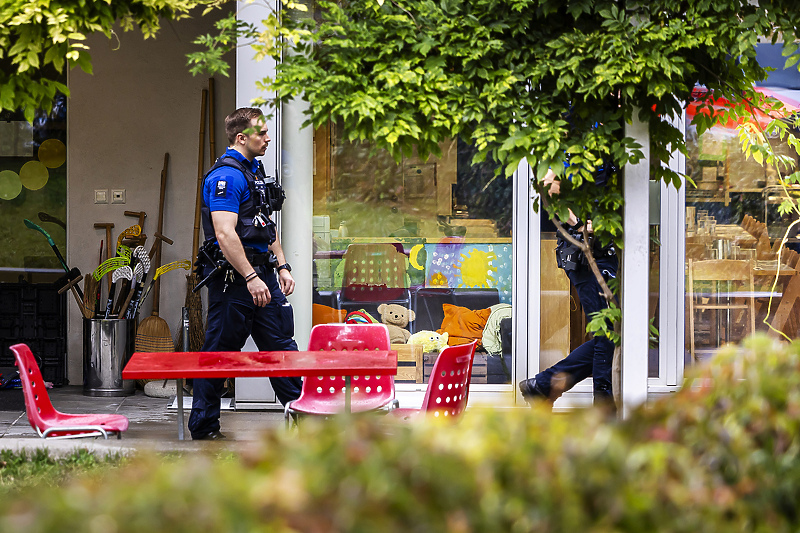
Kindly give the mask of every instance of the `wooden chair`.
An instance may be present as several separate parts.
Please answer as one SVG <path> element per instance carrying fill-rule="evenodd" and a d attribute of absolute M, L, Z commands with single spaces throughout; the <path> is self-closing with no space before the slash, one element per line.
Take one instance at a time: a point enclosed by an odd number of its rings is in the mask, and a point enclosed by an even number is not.
<path fill-rule="evenodd" d="M 24 344 L 19 344 L 9 347 L 15 356 L 23 391 L 28 419 L 31 425 L 42 438 L 72 438 L 76 437 L 101 436 L 108 440 L 108 434 L 116 434 L 117 438 L 121 438 L 121 433 L 127 430 L 129 422 L 125 416 L 116 414 L 68 414 L 57 411 L 53 406 L 51 402 L 37 363 L 29 347 Z"/>
<path fill-rule="evenodd" d="M 790 276 L 783 284 L 781 298 L 770 324 L 775 328 L 783 332 L 791 338 L 795 338 L 800 327 L 800 314 L 796 309 L 800 300 L 800 279 L 797 274 Z M 785 248 L 781 255 L 781 261 L 786 267 L 796 270 L 800 267 L 800 254 L 794 250 Z"/>
<path fill-rule="evenodd" d="M 754 218 L 750 215 L 746 213 L 743 218 L 741 225 L 744 230 L 757 240 L 767 231 L 766 224 L 759 221 Z"/>
<path fill-rule="evenodd" d="M 740 260 L 716 260 L 696 261 L 689 259 L 687 294 L 689 301 L 689 321 L 690 353 L 693 360 L 697 360 L 695 343 L 696 313 L 709 310 L 718 313 L 722 311 L 739 311 L 741 315 L 745 311 L 749 311 L 749 335 L 755 331 L 755 293 L 752 262 Z M 695 293 L 695 282 L 709 282 L 712 290 L 707 293 Z M 742 323 L 738 317 L 731 319 L 729 314 L 727 327 L 729 337 L 732 325 Z M 720 282 L 729 286 L 723 291 L 718 290 Z"/>
<path fill-rule="evenodd" d="M 800 259 L 800 254 L 794 250 L 790 249 L 784 249 L 782 253 L 781 258 L 783 263 L 791 268 L 796 268 L 797 264 Z"/>
<path fill-rule="evenodd" d="M 442 350 L 434 365 L 422 404 L 420 409 L 401 408 L 391 411 L 391 415 L 406 420 L 415 418 L 424 413 L 435 418 L 458 418 L 465 409 L 468 401 L 469 389 L 473 362 L 477 341 L 467 344 L 447 347 Z"/>
<path fill-rule="evenodd" d="M 383 324 L 318 324 L 311 329 L 308 350 L 391 350 L 388 328 Z M 305 376 L 299 398 L 287 404 L 285 408 L 285 424 L 289 428 L 292 415 L 306 415 L 331 416 L 345 411 L 345 377 Z M 396 407 L 394 376 L 351 376 L 351 412 L 356 413 Z"/>

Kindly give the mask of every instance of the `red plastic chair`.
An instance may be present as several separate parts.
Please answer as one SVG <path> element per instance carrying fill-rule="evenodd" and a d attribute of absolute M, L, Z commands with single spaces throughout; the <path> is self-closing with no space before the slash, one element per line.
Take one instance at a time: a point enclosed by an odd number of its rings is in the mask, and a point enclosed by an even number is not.
<path fill-rule="evenodd" d="M 29 347 L 25 344 L 17 344 L 10 347 L 15 356 L 23 391 L 28 419 L 31 425 L 42 438 L 69 438 L 95 436 L 102 436 L 108 440 L 108 433 L 115 433 L 119 439 L 123 431 L 127 430 L 129 422 L 125 416 L 114 414 L 67 414 L 56 411 L 51 402 L 37 363 Z"/>
<path fill-rule="evenodd" d="M 318 324 L 311 329 L 308 350 L 390 350 L 390 339 L 387 327 L 383 324 Z M 345 378 L 341 376 L 305 376 L 303 382 L 300 397 L 285 406 L 285 418 L 287 429 L 290 424 L 290 415 L 310 415 L 329 416 L 341 413 L 345 410 Z M 391 409 L 396 406 L 394 380 L 393 376 L 351 376 L 351 413 L 372 411 L 387 407 Z"/>
<path fill-rule="evenodd" d="M 472 367 L 477 341 L 467 344 L 446 347 L 442 350 L 434 365 L 421 409 L 402 408 L 393 410 L 391 414 L 404 420 L 410 420 L 424 413 L 434 417 L 457 419 L 467 406 Z"/>

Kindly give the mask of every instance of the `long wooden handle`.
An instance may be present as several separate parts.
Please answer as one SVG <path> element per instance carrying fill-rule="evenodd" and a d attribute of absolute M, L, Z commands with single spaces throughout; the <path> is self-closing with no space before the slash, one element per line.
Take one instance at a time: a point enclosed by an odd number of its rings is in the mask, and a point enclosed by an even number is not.
<path fill-rule="evenodd" d="M 138 284 L 134 284 L 136 285 L 131 286 L 129 291 L 127 291 L 127 296 L 126 296 L 122 305 L 116 317 L 120 319 L 125 318 L 125 317 L 133 296 L 137 289 Z"/>
<path fill-rule="evenodd" d="M 159 233 L 163 233 L 163 215 L 166 187 L 167 171 L 169 160 L 169 153 L 164 153 L 164 161 L 161 176 L 160 191 L 157 230 Z"/>
<path fill-rule="evenodd" d="M 208 79 L 208 87 L 209 129 L 209 149 L 210 147 L 209 157 L 213 159 L 216 155 L 215 146 L 215 81 L 213 77 Z"/>
<path fill-rule="evenodd" d="M 165 152 L 164 163 L 161 175 L 160 193 L 158 217 L 158 234 L 162 233 L 163 227 L 163 216 L 168 165 L 169 159 L 169 154 Z M 159 280 L 155 280 L 154 293 L 152 311 L 152 316 L 158 316 L 159 308 L 159 301 L 160 285 Z M 156 247 L 151 269 L 156 269 L 160 266 L 162 243 L 161 239 L 157 239 L 154 245 Z"/>
<path fill-rule="evenodd" d="M 205 129 L 206 113 L 208 92 L 207 89 L 203 89 L 202 94 L 201 114 L 199 134 L 198 164 L 197 177 L 197 183 L 194 226 L 192 256 L 192 260 L 196 259 L 199 249 L 199 237 L 201 216 L 202 194 L 202 188 L 204 171 L 204 145 Z M 210 157 L 214 157 L 212 153 Z"/>

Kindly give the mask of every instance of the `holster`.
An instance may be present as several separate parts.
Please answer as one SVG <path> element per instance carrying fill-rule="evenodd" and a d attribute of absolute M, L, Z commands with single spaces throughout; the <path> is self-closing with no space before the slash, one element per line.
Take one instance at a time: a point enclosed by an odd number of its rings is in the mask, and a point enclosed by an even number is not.
<path fill-rule="evenodd" d="M 572 271 L 576 270 L 581 266 L 585 266 L 588 262 L 583 252 L 580 247 L 568 241 L 559 234 L 556 250 L 557 267 L 567 271 Z M 575 227 L 565 226 L 565 228 L 571 236 L 580 242 L 583 242 L 583 233 L 578 231 Z"/>
<path fill-rule="evenodd" d="M 198 251 L 198 255 L 195 262 L 195 273 L 203 279 L 192 289 L 193 294 L 198 291 L 207 284 L 216 276 L 228 269 L 232 267 L 225 257 L 216 241 L 210 239 L 205 241 Z"/>

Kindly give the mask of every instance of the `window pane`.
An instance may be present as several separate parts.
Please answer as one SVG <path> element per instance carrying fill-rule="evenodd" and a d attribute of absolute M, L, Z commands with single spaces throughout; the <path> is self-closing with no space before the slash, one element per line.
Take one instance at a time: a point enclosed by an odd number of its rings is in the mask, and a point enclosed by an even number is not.
<path fill-rule="evenodd" d="M 48 113 L 38 112 L 32 125 L 25 121 L 21 113 L 0 113 L 0 223 L 0 275 L 0 281 L 16 282 L 23 273 L 32 281 L 41 281 L 63 274 L 63 268 L 43 233 L 25 225 L 25 219 L 38 226 L 51 237 L 63 255 L 66 251 L 66 232 L 64 227 L 66 219 L 66 99 L 60 95 L 52 112 Z"/>
<path fill-rule="evenodd" d="M 661 235 L 660 219 L 661 209 L 661 181 L 650 180 L 650 203 L 649 207 L 650 229 L 649 258 L 649 276 L 648 285 L 649 289 L 648 308 L 648 315 L 649 321 L 661 334 L 659 319 L 660 293 L 660 269 Z M 659 378 L 660 356 L 660 347 L 658 336 L 649 335 L 650 339 L 648 357 L 648 378 Z"/>
<path fill-rule="evenodd" d="M 394 343 L 406 344 L 413 333 L 413 340 L 427 339 L 424 353 L 408 347 L 399 356 L 408 358 L 397 381 L 426 383 L 445 333 L 451 346 L 476 339 L 481 343 L 474 365 L 472 383 L 509 383 L 511 373 L 512 181 L 495 177 L 493 164 L 470 165 L 475 149 L 459 139 L 442 142 L 442 158 L 405 157 L 398 164 L 385 150 L 372 153 L 369 144 L 348 142 L 334 123 L 315 132 L 314 219 L 315 252 L 314 257 L 314 323 L 375 320 L 389 322 Z"/>
<path fill-rule="evenodd" d="M 796 230 L 790 234 L 779 262 L 777 250 L 790 223 L 798 218 L 795 213 L 781 215 L 778 208 L 786 193 L 778 180 L 779 176 L 793 171 L 758 164 L 742 152 L 734 127 L 716 127 L 700 136 L 687 119 L 687 174 L 695 181 L 686 188 L 686 355 L 688 364 L 711 357 L 716 349 L 727 342 L 738 342 L 752 331 L 769 331 L 764 319 L 792 338 L 796 337 L 799 324 L 797 298 L 800 282 L 795 268 L 800 247 Z M 783 139 L 769 139 L 777 152 L 797 162 L 798 155 Z M 800 196 L 800 190 L 790 186 L 786 191 L 793 196 Z"/>

